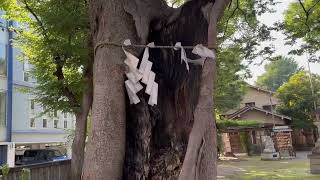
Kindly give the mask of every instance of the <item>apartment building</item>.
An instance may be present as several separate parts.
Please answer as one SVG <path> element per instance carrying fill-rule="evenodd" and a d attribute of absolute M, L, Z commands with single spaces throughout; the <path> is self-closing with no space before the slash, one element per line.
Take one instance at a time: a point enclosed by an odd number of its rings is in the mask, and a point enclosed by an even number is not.
<path fill-rule="evenodd" d="M 25 93 L 24 89 L 28 89 L 32 91 L 36 84 L 36 80 L 32 79 L 29 72 L 30 68 L 32 68 L 29 64 L 21 62 L 17 59 L 20 53 L 18 49 L 12 47 L 11 40 L 15 34 L 7 29 L 10 26 L 16 26 L 16 22 L 9 22 L 1 18 L 2 11 L 0 14 L 0 165 L 6 162 L 10 166 L 14 166 L 16 156 L 24 152 L 22 151 L 27 148 L 34 149 L 45 148 L 49 146 L 65 145 L 72 129 L 74 129 L 75 116 L 71 114 L 59 112 L 53 112 L 43 115 L 44 108 L 37 104 L 32 94 Z"/>

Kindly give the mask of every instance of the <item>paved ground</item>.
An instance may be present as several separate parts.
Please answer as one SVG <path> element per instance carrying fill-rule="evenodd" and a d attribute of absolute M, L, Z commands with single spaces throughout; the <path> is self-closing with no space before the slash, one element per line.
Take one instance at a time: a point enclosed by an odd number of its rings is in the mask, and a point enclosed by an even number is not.
<path fill-rule="evenodd" d="M 309 172 L 309 161 L 307 156 L 311 152 L 297 152 L 297 157 L 291 160 L 269 161 L 261 161 L 259 156 L 251 157 L 243 157 L 239 159 L 235 160 L 228 160 L 220 161 L 218 167 L 218 179 L 223 180 L 253 180 L 257 179 L 262 180 L 282 179 L 303 180 L 320 180 L 320 176 L 311 175 Z"/>

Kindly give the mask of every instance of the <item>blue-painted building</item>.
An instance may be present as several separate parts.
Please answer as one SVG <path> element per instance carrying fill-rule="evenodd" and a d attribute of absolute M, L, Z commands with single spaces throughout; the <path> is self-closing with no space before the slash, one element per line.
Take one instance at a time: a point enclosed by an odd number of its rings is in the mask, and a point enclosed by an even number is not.
<path fill-rule="evenodd" d="M 25 149 L 37 149 L 52 146 L 58 147 L 58 145 L 65 144 L 70 131 L 67 131 L 74 128 L 74 115 L 58 112 L 53 112 L 47 115 L 39 116 L 43 110 L 41 106 L 35 103 L 34 97 L 30 94 L 24 93 L 21 89 L 28 88 L 32 90 L 35 85 L 35 80 L 31 78 L 28 71 L 32 68 L 29 64 L 21 62 L 17 59 L 20 53 L 18 49 L 14 48 L 11 43 L 14 33 L 8 30 L 8 26 L 15 26 L 17 23 L 7 21 L 1 18 L 2 12 L 0 12 L 0 165 L 7 162 L 10 166 L 13 166 L 15 162 L 15 158 L 22 154 Z"/>

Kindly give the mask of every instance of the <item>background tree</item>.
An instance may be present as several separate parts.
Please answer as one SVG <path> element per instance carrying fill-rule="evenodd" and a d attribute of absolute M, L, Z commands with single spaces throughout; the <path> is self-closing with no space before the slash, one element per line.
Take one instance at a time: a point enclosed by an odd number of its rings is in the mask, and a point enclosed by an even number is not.
<path fill-rule="evenodd" d="M 270 90 L 275 91 L 282 85 L 288 81 L 291 76 L 297 73 L 300 69 L 298 65 L 294 60 L 294 59 L 281 56 L 276 57 L 271 59 L 273 60 L 269 63 L 264 66 L 266 72 L 257 78 L 256 85 Z"/>
<path fill-rule="evenodd" d="M 219 50 L 217 53 L 218 57 L 217 62 L 217 82 L 215 96 L 215 105 L 218 112 L 224 112 L 227 110 L 237 107 L 241 101 L 242 98 L 245 93 L 246 86 L 245 79 L 251 77 L 247 64 L 253 63 L 253 61 L 257 56 L 264 57 L 270 56 L 274 51 L 271 47 L 266 46 L 260 50 L 257 49 L 258 46 L 263 47 L 261 43 L 271 39 L 270 32 L 270 28 L 258 21 L 257 14 L 273 11 L 265 5 L 274 6 L 273 1 L 269 1 L 264 5 L 262 5 L 256 1 L 244 1 L 238 0 L 232 2 L 225 12 L 218 24 L 218 44 Z M 253 9 L 254 4 L 257 5 L 257 9 Z"/>
<path fill-rule="evenodd" d="M 76 117 L 76 129 L 72 149 L 72 179 L 80 179 L 82 168 L 86 135 L 87 117 L 91 107 L 92 99 L 92 50 L 89 32 L 88 6 L 86 1 L 68 0 L 46 0 L 42 1 L 34 0 L 6 0 L 0 2 L 0 8 L 6 11 L 6 16 L 9 20 L 13 20 L 19 24 L 16 28 L 10 27 L 17 35 L 14 41 L 14 45 L 21 50 L 21 54 L 20 59 L 32 65 L 31 73 L 37 81 L 35 89 L 31 89 L 30 93 L 35 95 L 37 102 L 44 106 L 47 112 L 58 111 L 74 113 Z"/>
<path fill-rule="evenodd" d="M 222 113 L 234 108 L 238 106 L 240 103 L 244 94 L 245 94 L 246 84 L 244 80 L 249 74 L 245 72 L 248 70 L 247 67 L 241 64 L 244 60 L 242 57 L 244 55 L 239 47 L 235 46 L 236 47 L 223 48 L 218 52 L 217 75 L 215 99 L 216 110 Z"/>
<path fill-rule="evenodd" d="M 320 76 L 313 74 L 313 79 L 315 92 L 315 96 L 313 96 L 310 87 L 310 82 L 309 75 L 305 71 L 301 71 L 290 78 L 288 82 L 281 86 L 277 91 L 277 97 L 281 100 L 281 104 L 277 107 L 277 111 L 292 118 L 292 123 L 295 128 L 302 129 L 309 129 L 313 127 L 313 122 L 315 118 L 314 113 L 314 101 L 317 101 L 318 105 L 320 101 Z"/>
<path fill-rule="evenodd" d="M 318 52 L 320 49 L 320 42 L 319 38 L 320 32 L 320 26 L 318 22 L 320 14 L 320 2 L 317 0 L 306 0 L 304 1 L 298 0 L 298 2 L 291 3 L 288 9 L 285 13 L 285 17 L 283 25 L 281 27 L 284 31 L 287 36 L 288 40 L 287 44 L 294 45 L 298 42 L 301 44 L 299 48 L 293 50 L 289 53 L 299 55 L 306 53 L 310 55 L 309 61 L 320 61 Z M 301 40 L 303 41 L 296 41 Z"/>

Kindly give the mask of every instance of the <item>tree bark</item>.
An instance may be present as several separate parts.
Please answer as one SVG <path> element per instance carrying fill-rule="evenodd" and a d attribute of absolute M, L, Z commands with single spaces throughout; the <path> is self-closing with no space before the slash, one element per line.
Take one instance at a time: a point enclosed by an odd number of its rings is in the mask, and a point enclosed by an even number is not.
<path fill-rule="evenodd" d="M 202 72 L 199 99 L 195 110 L 193 127 L 189 137 L 188 146 L 181 172 L 179 176 L 179 180 L 195 180 L 216 179 L 217 174 L 216 170 L 217 166 L 216 129 L 215 122 L 213 97 L 214 93 L 214 83 L 216 75 L 216 59 L 210 59 L 210 58 L 205 61 Z M 214 49 L 217 47 L 217 23 L 223 14 L 225 8 L 230 1 L 224 0 L 216 0 L 210 9 L 208 18 L 209 22 L 208 31 L 208 46 Z"/>
<path fill-rule="evenodd" d="M 87 119 L 88 114 L 82 113 L 77 113 L 76 116 L 75 135 L 72 146 L 72 150 L 71 169 L 71 179 L 73 180 L 77 180 L 81 179 L 82 170 L 84 158 L 85 146 L 86 135 Z"/>
<path fill-rule="evenodd" d="M 158 106 L 152 107 L 141 105 L 134 107 L 140 109 L 149 109 L 149 116 L 141 116 L 141 113 L 128 113 L 127 122 L 128 122 L 127 143 L 127 151 L 125 169 L 125 179 L 177 179 L 186 147 L 189 134 L 193 124 L 195 128 L 190 136 L 189 143 L 191 147 L 195 142 L 195 153 L 188 153 L 186 158 L 194 159 L 196 163 L 198 179 L 210 179 L 215 177 L 216 173 L 216 151 L 214 147 L 216 144 L 215 135 L 215 125 L 213 117 L 213 83 L 215 63 L 213 60 L 208 60 L 203 68 L 191 65 L 190 72 L 187 72 L 185 65 L 180 62 L 180 51 L 151 49 L 150 54 L 150 60 L 154 63 L 153 70 L 158 75 L 156 80 L 159 84 L 159 97 Z M 214 35 L 210 42 L 215 45 L 216 29 L 208 35 L 208 22 L 211 11 L 205 12 L 204 10 L 211 6 L 210 11 L 213 6 L 207 1 L 190 1 L 178 9 L 165 19 L 163 18 L 151 22 L 151 29 L 149 35 L 148 42 L 154 42 L 158 45 L 173 45 L 177 42 L 182 42 L 183 45 L 188 46 L 199 44 L 208 44 L 208 37 Z M 193 170 L 195 176 L 190 176 L 184 173 L 190 171 L 182 171 L 182 176 L 196 178 L 196 170 Z M 187 56 L 193 59 L 198 58 L 192 54 L 190 50 L 187 50 Z M 151 124 L 151 138 L 150 135 L 150 125 L 146 128 L 143 126 L 135 126 L 136 124 Z M 198 101 L 199 96 L 200 82 L 204 89 Z M 194 110 L 199 101 L 201 109 Z M 193 137 L 200 132 L 200 138 Z M 151 142 L 150 146 L 144 145 L 149 141 Z M 151 154 L 150 158 L 142 154 Z M 140 96 L 141 99 L 149 97 Z M 190 164 L 186 160 L 184 164 Z M 204 73 L 201 80 L 201 73 Z M 139 137 L 134 139 L 130 137 Z M 194 122 L 197 117 L 199 119 Z"/>
<path fill-rule="evenodd" d="M 95 50 L 93 81 L 93 90 L 92 121 L 92 131 L 90 134 L 84 161 L 83 176 L 83 180 L 105 180 L 103 179 L 117 180 L 122 178 L 122 172 L 125 153 L 125 124 L 126 118 L 124 79 L 124 73 L 123 62 L 125 58 L 123 51 L 118 47 L 108 46 L 104 46 Z M 93 37 L 93 44 L 95 45 L 103 41 L 115 42 L 120 44 L 126 39 L 130 39 L 134 43 L 138 43 L 137 38 L 132 17 L 124 11 L 124 0 L 92 0 L 89 5 L 90 11 L 90 17 L 91 29 Z"/>
<path fill-rule="evenodd" d="M 74 180 L 80 180 L 81 178 L 83 164 L 84 158 L 86 141 L 87 133 L 87 123 L 88 115 L 90 111 L 92 104 L 92 98 L 93 100 L 92 93 L 93 89 L 92 88 L 92 68 L 89 69 L 91 69 L 88 75 L 89 76 L 84 79 L 87 83 L 88 87 L 87 88 L 84 92 L 82 99 L 80 111 L 76 113 L 75 138 L 74 136 L 74 138 L 72 146 L 72 150 L 71 169 L 71 179 Z"/>

